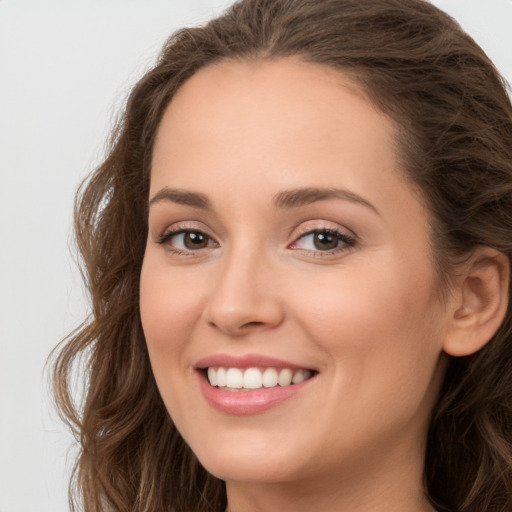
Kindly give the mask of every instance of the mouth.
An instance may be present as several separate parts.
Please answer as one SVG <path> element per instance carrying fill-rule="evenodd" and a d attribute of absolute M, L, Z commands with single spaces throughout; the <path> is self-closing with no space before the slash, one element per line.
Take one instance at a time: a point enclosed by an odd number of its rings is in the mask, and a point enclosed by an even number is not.
<path fill-rule="evenodd" d="M 313 370 L 303 368 L 273 367 L 252 367 L 246 368 L 215 366 L 211 366 L 202 370 L 210 386 L 224 390 L 234 392 L 266 389 L 291 386 L 299 384 L 311 378 L 317 373 Z"/>
<path fill-rule="evenodd" d="M 258 414 L 274 408 L 298 395 L 303 395 L 316 379 L 319 370 L 264 355 L 250 354 L 239 356 L 234 356 L 226 354 L 215 354 L 202 359 L 196 363 L 195 368 L 201 391 L 207 403 L 216 410 L 229 415 L 245 416 Z"/>

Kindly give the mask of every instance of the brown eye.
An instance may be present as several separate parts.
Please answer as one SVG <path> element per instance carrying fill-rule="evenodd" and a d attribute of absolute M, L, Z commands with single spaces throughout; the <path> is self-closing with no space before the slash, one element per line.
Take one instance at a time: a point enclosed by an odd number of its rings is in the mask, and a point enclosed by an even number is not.
<path fill-rule="evenodd" d="M 340 241 L 338 237 L 334 234 L 329 232 L 318 232 L 314 234 L 313 243 L 316 249 L 321 250 L 330 250 L 334 249 L 338 246 Z"/>
<path fill-rule="evenodd" d="M 200 249 L 204 248 L 208 246 L 208 237 L 203 233 L 196 231 L 192 231 L 183 233 L 183 244 L 187 249 L 194 250 Z"/>
<path fill-rule="evenodd" d="M 319 254 L 324 253 L 331 253 L 340 252 L 356 245 L 356 240 L 350 236 L 343 233 L 337 230 L 331 229 L 316 229 L 302 235 L 290 246 L 293 249 L 301 249 Z"/>
<path fill-rule="evenodd" d="M 196 230 L 180 229 L 180 230 L 168 232 L 161 236 L 158 243 L 167 247 L 167 249 L 171 251 L 184 253 L 217 246 L 216 243 L 204 232 Z"/>

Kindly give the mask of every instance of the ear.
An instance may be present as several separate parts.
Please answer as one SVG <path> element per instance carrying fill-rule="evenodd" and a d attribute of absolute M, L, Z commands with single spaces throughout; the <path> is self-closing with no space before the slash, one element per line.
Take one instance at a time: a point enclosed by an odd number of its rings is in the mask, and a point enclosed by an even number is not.
<path fill-rule="evenodd" d="M 474 353 L 483 347 L 494 335 L 504 320 L 507 311 L 509 286 L 509 260 L 504 254 L 489 247 L 478 247 L 471 256 L 461 267 L 455 280 L 456 284 L 453 290 L 450 319 L 443 345 L 444 351 L 453 356 L 465 356 Z"/>

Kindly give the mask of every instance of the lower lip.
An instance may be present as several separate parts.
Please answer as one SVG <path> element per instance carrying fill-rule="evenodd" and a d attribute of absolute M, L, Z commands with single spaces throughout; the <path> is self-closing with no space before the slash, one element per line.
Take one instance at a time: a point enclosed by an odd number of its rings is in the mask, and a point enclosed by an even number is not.
<path fill-rule="evenodd" d="M 234 415 L 252 415 L 264 412 L 281 404 L 301 392 L 315 377 L 310 378 L 298 384 L 286 386 L 278 386 L 271 388 L 263 388 L 252 390 L 229 391 L 211 386 L 204 375 L 201 372 L 199 376 L 201 390 L 206 400 L 210 406 L 223 413 Z"/>

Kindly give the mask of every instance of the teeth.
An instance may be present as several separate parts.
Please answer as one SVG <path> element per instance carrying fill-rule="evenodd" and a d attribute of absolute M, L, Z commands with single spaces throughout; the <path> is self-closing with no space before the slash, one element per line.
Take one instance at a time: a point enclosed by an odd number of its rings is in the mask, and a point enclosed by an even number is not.
<path fill-rule="evenodd" d="M 208 367 L 208 379 L 210 383 L 212 386 L 216 386 L 217 384 L 217 373 L 214 368 L 210 367 L 209 369 Z"/>
<path fill-rule="evenodd" d="M 243 379 L 243 387 L 247 389 L 257 389 L 262 387 L 262 375 L 260 371 L 256 368 L 249 368 L 244 372 Z"/>
<path fill-rule="evenodd" d="M 275 387 L 278 383 L 278 374 L 275 368 L 267 368 L 263 373 L 262 380 L 263 386 L 267 388 L 270 387 Z"/>
<path fill-rule="evenodd" d="M 263 370 L 254 367 L 243 370 L 238 368 L 208 367 L 207 374 L 209 382 L 212 386 L 234 389 L 253 389 L 270 388 L 278 386 L 289 386 L 293 384 L 298 384 L 306 380 L 312 376 L 312 371 L 304 369 L 294 370 L 286 368 L 279 370 L 272 368 L 267 368 Z"/>
<path fill-rule="evenodd" d="M 237 368 L 229 368 L 226 373 L 226 386 L 230 388 L 239 389 L 243 387 L 243 374 L 241 370 Z"/>
<path fill-rule="evenodd" d="M 223 368 L 218 368 L 216 372 L 216 384 L 211 384 L 220 387 L 225 387 L 226 385 L 226 370 Z M 215 374 L 215 369 L 211 368 L 214 372 Z"/>
<path fill-rule="evenodd" d="M 292 384 L 297 384 L 304 381 L 305 380 L 310 376 L 310 372 L 306 370 L 299 370 L 293 375 L 292 380 Z"/>
<path fill-rule="evenodd" d="M 293 375 L 292 371 L 289 369 L 282 369 L 279 374 L 278 378 L 278 382 L 280 386 L 288 386 L 290 385 L 292 381 Z"/>

